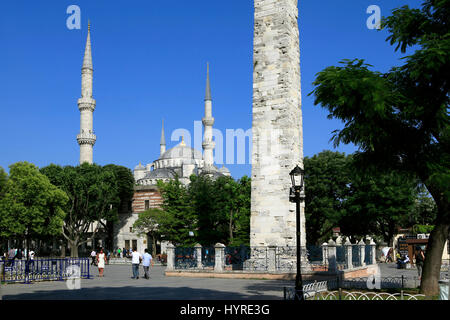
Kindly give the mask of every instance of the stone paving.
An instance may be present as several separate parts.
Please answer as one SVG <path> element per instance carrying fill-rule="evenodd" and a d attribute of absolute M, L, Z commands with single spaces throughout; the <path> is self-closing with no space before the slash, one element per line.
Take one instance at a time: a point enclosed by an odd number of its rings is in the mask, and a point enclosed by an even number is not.
<path fill-rule="evenodd" d="M 94 279 L 81 279 L 81 290 L 69 290 L 64 281 L 41 282 L 30 284 L 9 284 L 0 286 L 3 300 L 33 300 L 37 299 L 50 300 L 97 300 L 101 299 L 112 300 L 234 300 L 243 300 L 247 299 L 258 300 L 283 300 L 283 286 L 293 286 L 293 281 L 266 280 L 221 279 L 211 278 L 193 278 L 165 277 L 164 273 L 165 267 L 155 265 L 151 270 L 151 279 L 147 280 L 143 278 L 131 279 L 132 272 L 131 265 L 106 265 L 103 279 L 99 278 L 97 269 L 93 269 Z M 143 271 L 141 266 L 140 273 L 142 277 Z"/>
<path fill-rule="evenodd" d="M 151 270 L 151 279 L 147 280 L 143 278 L 131 279 L 131 265 L 107 265 L 105 271 L 104 278 L 99 278 L 97 269 L 92 267 L 93 279 L 82 279 L 80 290 L 69 290 L 65 281 L 53 281 L 28 284 L 8 284 L 0 286 L 0 294 L 3 300 L 128 300 L 244 300 L 248 299 L 257 300 L 283 300 L 283 287 L 293 287 L 293 281 L 277 280 L 257 280 L 235 279 L 166 277 L 164 273 L 165 267 L 155 265 Z M 395 263 L 385 264 L 379 264 L 381 277 L 417 277 L 417 269 L 396 269 Z M 143 271 L 141 266 L 140 272 L 142 276 Z"/>

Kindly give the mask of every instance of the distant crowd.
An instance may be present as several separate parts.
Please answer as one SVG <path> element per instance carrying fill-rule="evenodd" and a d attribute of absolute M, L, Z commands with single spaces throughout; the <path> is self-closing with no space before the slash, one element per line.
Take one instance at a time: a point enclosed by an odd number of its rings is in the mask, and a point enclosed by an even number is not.
<path fill-rule="evenodd" d="M 12 248 L 2 254 L 1 258 L 2 260 L 27 259 L 34 260 L 36 256 L 36 252 L 32 249 L 28 250 L 26 249 L 16 248 Z"/>

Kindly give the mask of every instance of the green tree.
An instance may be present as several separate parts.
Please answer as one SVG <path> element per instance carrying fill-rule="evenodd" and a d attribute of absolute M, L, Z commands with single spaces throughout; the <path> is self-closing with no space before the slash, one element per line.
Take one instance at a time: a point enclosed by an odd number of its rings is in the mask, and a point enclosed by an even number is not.
<path fill-rule="evenodd" d="M 190 246 L 194 245 L 196 241 L 195 237 L 191 237 L 188 232 L 193 231 L 194 233 L 197 228 L 197 220 L 188 191 L 188 190 L 177 178 L 166 183 L 158 180 L 158 185 L 163 199 L 162 210 L 165 212 L 164 217 L 164 221 L 158 226 L 163 239 L 171 242 L 177 246 Z"/>
<path fill-rule="evenodd" d="M 151 208 L 139 214 L 138 218 L 133 225 L 133 229 L 141 235 L 145 236 L 149 235 L 152 240 L 152 256 L 155 257 L 156 255 L 156 249 L 157 241 L 161 239 L 160 235 L 160 225 L 164 225 L 166 217 L 165 216 L 165 212 L 159 209 L 155 208 Z"/>
<path fill-rule="evenodd" d="M 249 245 L 250 243 L 250 217 L 251 209 L 250 211 L 251 199 L 251 180 L 248 176 L 244 176 L 237 181 L 237 186 L 235 189 L 233 205 L 234 205 L 233 216 L 233 237 L 230 237 L 229 244 L 230 246 Z"/>
<path fill-rule="evenodd" d="M 51 182 L 66 192 L 69 198 L 69 202 L 65 208 L 66 216 L 62 230 L 62 234 L 67 241 L 71 249 L 71 257 L 78 257 L 78 250 L 79 246 L 91 240 L 96 235 L 100 228 L 101 224 L 97 222 L 104 220 L 115 220 L 117 215 L 116 205 L 120 202 L 118 180 L 113 170 L 94 164 L 83 163 L 82 165 L 76 167 L 68 166 L 63 167 L 52 164 L 41 169 L 41 172 L 49 178 Z M 92 233 L 88 234 L 89 228 L 94 225 L 96 225 Z"/>
<path fill-rule="evenodd" d="M 197 242 L 204 246 L 208 246 L 213 245 L 218 242 L 224 242 L 227 237 L 227 209 L 224 204 L 229 195 L 224 193 L 225 184 L 229 180 L 221 181 L 218 185 L 217 181 L 213 181 L 210 177 L 203 175 L 197 176 L 193 174 L 190 178 L 190 183 L 187 189 L 188 194 L 192 204 L 192 208 L 196 218 L 196 238 Z"/>
<path fill-rule="evenodd" d="M 5 237 L 14 237 L 26 239 L 28 248 L 30 239 L 40 236 L 53 235 L 57 235 L 61 233 L 65 215 L 64 211 L 68 198 L 64 192 L 52 184 L 46 176 L 40 173 L 38 168 L 33 164 L 26 162 L 19 162 L 10 166 L 10 174 L 2 190 L 3 196 L 0 200 L 0 236 Z"/>
<path fill-rule="evenodd" d="M 400 174 L 396 172 L 363 174 L 356 170 L 354 170 L 351 178 L 351 182 L 347 199 L 345 202 L 345 214 L 341 220 L 341 230 L 343 234 L 362 237 L 368 234 L 382 236 L 385 242 L 392 247 L 393 239 L 398 227 L 404 226 L 404 221 L 406 221 L 414 208 L 416 196 L 416 180 L 408 175 Z"/>
<path fill-rule="evenodd" d="M 110 164 L 103 167 L 103 170 L 110 170 L 115 177 L 117 185 L 117 196 L 111 199 L 111 210 L 107 211 L 105 218 L 98 222 L 103 226 L 107 236 L 106 241 L 106 247 L 113 251 L 114 229 L 114 224 L 118 222 L 118 213 L 123 213 L 128 212 L 129 206 L 134 194 L 134 176 L 130 169 L 119 165 Z"/>
<path fill-rule="evenodd" d="M 450 44 L 449 20 L 450 8 L 448 0 L 426 0 L 420 9 L 414 9 L 404 6 L 393 11 L 390 17 L 383 19 L 382 25 L 390 34 L 387 40 L 403 52 L 408 48 L 417 49 L 413 54 L 404 58 L 404 64 L 385 73 L 370 70 L 371 66 L 360 60 L 344 60 L 341 67 L 329 67 L 318 73 L 314 86 L 315 104 L 320 104 L 330 112 L 329 118 L 336 118 L 344 121 L 344 129 L 334 131 L 333 139 L 336 146 L 342 143 L 353 143 L 360 148 L 356 156 L 360 165 L 368 170 L 396 169 L 414 173 L 427 188 L 436 203 L 437 209 L 435 224 L 428 243 L 421 284 L 421 292 L 427 295 L 436 295 L 439 290 L 438 283 L 444 245 L 448 237 L 450 224 L 450 142 L 449 104 Z"/>
<path fill-rule="evenodd" d="M 6 184 L 8 177 L 7 173 L 6 173 L 2 167 L 0 167 L 0 199 L 4 196 Z"/>
<path fill-rule="evenodd" d="M 305 156 L 304 160 L 305 176 L 305 212 L 307 243 L 317 245 L 329 239 L 332 235 L 332 229 L 340 224 L 342 217 L 346 214 L 345 201 L 348 195 L 350 182 L 350 171 L 351 157 L 342 153 L 326 150 L 310 158 Z"/>

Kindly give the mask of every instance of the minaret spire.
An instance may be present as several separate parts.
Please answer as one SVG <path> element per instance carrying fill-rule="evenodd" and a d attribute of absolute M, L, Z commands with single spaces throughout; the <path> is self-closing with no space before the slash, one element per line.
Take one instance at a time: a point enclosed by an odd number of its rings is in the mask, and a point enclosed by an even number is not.
<path fill-rule="evenodd" d="M 205 100 L 211 100 L 211 91 L 210 87 L 209 70 L 209 61 L 207 64 L 207 75 L 205 95 Z"/>
<path fill-rule="evenodd" d="M 205 106 L 205 116 L 202 121 L 204 128 L 204 139 L 202 145 L 203 150 L 204 170 L 207 172 L 214 170 L 214 165 L 213 152 L 215 144 L 212 140 L 214 119 L 212 116 L 212 104 L 210 83 L 209 72 L 209 63 L 207 63 L 207 78 L 206 83 Z"/>
<path fill-rule="evenodd" d="M 161 157 L 166 150 L 166 145 L 164 129 L 164 120 L 163 118 L 162 123 L 161 137 L 160 144 L 160 156 L 161 154 Z"/>
<path fill-rule="evenodd" d="M 78 107 L 80 111 L 80 132 L 77 136 L 77 140 L 80 147 L 80 164 L 86 162 L 92 164 L 93 162 L 93 146 L 97 140 L 93 130 L 93 111 L 95 110 L 96 102 L 92 97 L 93 95 L 93 72 L 92 57 L 90 35 L 90 21 L 88 24 L 88 31 L 82 67 L 81 71 L 82 75 L 81 97 L 78 101 Z"/>

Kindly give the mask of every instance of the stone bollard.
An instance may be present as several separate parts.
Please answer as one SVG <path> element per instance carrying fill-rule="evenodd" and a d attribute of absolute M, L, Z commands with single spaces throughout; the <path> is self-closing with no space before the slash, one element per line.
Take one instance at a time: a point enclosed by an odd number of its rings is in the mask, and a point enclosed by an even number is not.
<path fill-rule="evenodd" d="M 346 263 L 347 269 L 351 269 L 353 268 L 352 257 L 352 246 L 353 246 L 350 241 L 348 237 L 347 237 L 345 242 L 344 245 L 345 250 L 346 254 Z"/>
<path fill-rule="evenodd" d="M 201 244 L 197 244 L 193 247 L 195 248 L 197 264 L 197 269 L 201 269 L 203 268 L 202 261 L 202 248 Z"/>
<path fill-rule="evenodd" d="M 215 246 L 215 263 L 214 272 L 223 272 L 224 270 L 225 259 L 224 254 L 225 245 L 221 244 L 222 243 L 217 243 Z"/>
<path fill-rule="evenodd" d="M 371 264 L 375 264 L 377 263 L 376 260 L 376 243 L 372 240 L 374 239 L 371 239 L 369 244 L 371 248 Z"/>
<path fill-rule="evenodd" d="M 365 260 L 365 247 L 366 245 L 362 238 L 358 244 L 359 248 L 359 252 L 360 266 L 364 266 L 366 265 Z"/>
<path fill-rule="evenodd" d="M 328 263 L 328 243 L 324 242 L 322 245 L 322 263 L 325 267 Z"/>
<path fill-rule="evenodd" d="M 275 272 L 276 270 L 276 248 L 278 247 L 270 245 L 269 247 L 268 245 L 268 271 L 271 272 Z"/>
<path fill-rule="evenodd" d="M 170 271 L 175 269 L 175 246 L 171 243 L 170 242 L 167 246 L 167 263 L 166 270 L 168 270 Z"/>
<path fill-rule="evenodd" d="M 328 271 L 331 272 L 337 272 L 336 252 L 336 243 L 331 239 L 330 239 L 327 245 L 327 249 L 328 267 Z"/>

